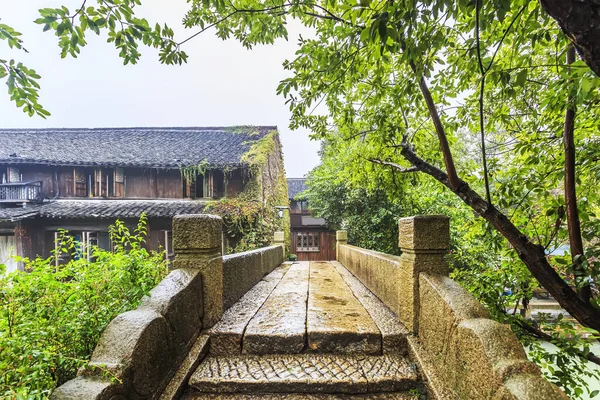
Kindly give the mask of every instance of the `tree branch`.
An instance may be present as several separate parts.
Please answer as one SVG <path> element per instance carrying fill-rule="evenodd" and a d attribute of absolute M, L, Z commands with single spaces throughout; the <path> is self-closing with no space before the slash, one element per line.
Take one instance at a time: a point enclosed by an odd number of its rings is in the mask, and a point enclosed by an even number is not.
<path fill-rule="evenodd" d="M 436 131 L 441 148 L 444 161 L 446 168 L 448 180 L 452 188 L 456 188 L 460 185 L 461 181 L 457 174 L 451 151 L 444 128 L 432 97 L 423 75 L 418 72 L 415 62 L 410 59 L 410 67 L 417 76 L 419 83 L 419 87 L 425 100 L 433 123 Z"/>
<path fill-rule="evenodd" d="M 490 63 L 487 69 L 484 67 L 481 54 L 480 29 L 480 20 L 481 0 L 477 0 L 476 5 L 476 22 L 475 26 L 476 48 L 478 63 L 481 75 L 479 98 L 479 122 L 480 128 L 481 148 L 483 168 L 484 182 L 486 195 L 486 199 L 489 204 L 492 204 L 487 163 L 485 136 L 484 104 L 484 98 L 486 74 L 492 64 Z"/>
<path fill-rule="evenodd" d="M 503 214 L 492 205 L 488 203 L 465 182 L 461 180 L 455 188 L 450 182 L 448 175 L 438 168 L 428 163 L 416 155 L 409 145 L 405 144 L 401 150 L 401 155 L 420 171 L 428 174 L 447 187 L 494 227 L 507 239 L 532 274 L 549 292 L 569 314 L 575 318 L 583 325 L 596 330 L 600 332 L 600 311 L 596 310 L 590 303 L 582 300 L 549 264 L 543 247 L 534 243 L 525 235 Z"/>
<path fill-rule="evenodd" d="M 403 173 L 415 172 L 419 172 L 418 168 L 413 166 L 408 168 L 403 167 L 398 164 L 392 162 L 380 160 L 380 159 L 369 158 L 367 160 L 373 163 L 392 167 L 393 169 Z"/>
<path fill-rule="evenodd" d="M 556 342 L 555 338 L 551 335 L 531 325 L 524 320 L 516 318 L 513 321 L 521 328 L 527 332 L 531 335 L 539 339 L 552 342 Z M 596 356 L 595 354 L 590 352 L 586 354 L 580 351 L 573 351 L 578 356 L 596 364 L 600 366 L 600 357 Z M 569 350 L 571 351 L 575 350 L 570 348 Z"/>
<path fill-rule="evenodd" d="M 575 107 L 575 99 L 571 91 L 573 82 L 570 79 L 569 91 L 567 98 L 567 107 L 565 112 L 563 134 L 563 143 L 565 155 L 564 168 L 564 191 L 571 257 L 575 268 L 581 270 L 581 275 L 585 276 L 585 271 L 581 266 L 582 257 L 584 253 L 580 222 L 577 205 L 575 168 L 576 159 L 574 139 L 575 121 L 576 112 Z M 578 289 L 579 295 L 583 301 L 589 302 L 592 295 L 590 285 L 584 284 Z M 567 48 L 567 64 L 572 64 L 575 60 L 575 47 L 570 43 Z"/>

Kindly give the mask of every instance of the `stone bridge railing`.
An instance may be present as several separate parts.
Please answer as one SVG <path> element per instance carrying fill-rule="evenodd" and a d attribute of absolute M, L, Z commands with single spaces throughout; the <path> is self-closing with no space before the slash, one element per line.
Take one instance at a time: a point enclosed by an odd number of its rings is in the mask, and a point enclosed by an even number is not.
<path fill-rule="evenodd" d="M 152 399 L 173 399 L 178 397 L 181 384 L 189 376 L 179 376 L 182 370 L 191 373 L 201 357 L 200 352 L 205 351 L 206 338 L 199 338 L 200 331 L 210 327 L 221 318 L 223 312 L 266 275 L 284 261 L 283 232 L 275 232 L 275 245 L 257 250 L 226 256 L 222 254 L 222 220 L 214 215 L 178 215 L 173 220 L 173 246 L 176 254 L 173 271 L 144 298 L 137 309 L 118 315 L 105 329 L 92 355 L 88 368 L 80 370 L 76 378 L 63 384 L 52 393 L 51 399 L 121 400 Z"/>
<path fill-rule="evenodd" d="M 409 339 L 412 358 L 417 362 L 432 398 L 445 399 L 566 399 L 565 395 L 554 385 L 544 379 L 536 365 L 528 361 L 524 349 L 509 327 L 490 319 L 489 313 L 474 297 L 448 276 L 448 265 L 445 259 L 449 245 L 449 219 L 444 216 L 419 216 L 399 219 L 399 246 L 403 253 L 399 257 L 347 245 L 347 232 L 337 231 L 337 259 L 358 278 L 394 312 L 412 333 Z"/>

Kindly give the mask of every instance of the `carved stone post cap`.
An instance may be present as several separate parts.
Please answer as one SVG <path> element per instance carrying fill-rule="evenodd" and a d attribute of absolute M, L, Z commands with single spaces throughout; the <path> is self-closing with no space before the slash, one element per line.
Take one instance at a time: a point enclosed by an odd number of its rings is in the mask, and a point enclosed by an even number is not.
<path fill-rule="evenodd" d="M 283 231 L 275 231 L 274 234 L 274 242 L 277 243 L 283 243 L 285 240 L 285 236 Z"/>
<path fill-rule="evenodd" d="M 219 216 L 208 214 L 188 214 L 186 215 L 178 215 L 174 217 L 172 222 L 173 238 L 173 247 L 175 252 L 182 251 L 206 250 L 216 248 L 220 249 L 222 244 L 222 220 Z"/>
<path fill-rule="evenodd" d="M 348 239 L 348 235 L 347 231 L 343 230 L 340 230 L 336 231 L 336 241 L 347 241 Z"/>
<path fill-rule="evenodd" d="M 402 218 L 399 221 L 399 246 L 402 250 L 409 251 L 443 251 L 449 249 L 449 217 L 442 215 L 424 215 Z"/>

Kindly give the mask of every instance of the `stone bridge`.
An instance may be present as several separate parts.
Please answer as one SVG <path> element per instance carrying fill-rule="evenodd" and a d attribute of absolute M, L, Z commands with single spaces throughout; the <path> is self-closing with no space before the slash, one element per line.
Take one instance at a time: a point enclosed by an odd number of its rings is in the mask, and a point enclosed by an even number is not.
<path fill-rule="evenodd" d="M 88 368 L 80 370 L 77 377 L 54 390 L 51 399 L 170 399 L 322 399 L 567 399 L 557 387 L 543 379 L 538 368 L 527 360 L 524 350 L 509 328 L 490 319 L 486 310 L 467 292 L 449 277 L 445 257 L 449 242 L 449 220 L 441 215 L 404 218 L 399 220 L 401 257 L 393 256 L 348 245 L 346 231 L 337 232 L 337 261 L 284 263 L 283 232 L 276 233 L 274 246 L 223 257 L 221 219 L 210 215 L 189 215 L 175 218 L 173 224 L 175 258 L 173 271 L 156 287 L 137 309 L 120 315 L 109 324 L 94 351 Z"/>

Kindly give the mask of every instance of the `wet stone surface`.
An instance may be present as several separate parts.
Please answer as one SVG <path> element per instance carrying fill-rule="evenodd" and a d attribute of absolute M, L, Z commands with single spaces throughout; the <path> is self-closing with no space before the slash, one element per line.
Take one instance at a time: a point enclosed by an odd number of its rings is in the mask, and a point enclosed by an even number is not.
<path fill-rule="evenodd" d="M 237 393 L 233 394 L 225 393 L 196 393 L 192 392 L 185 395 L 181 400 L 354 400 L 364 399 L 375 400 L 418 400 L 420 396 L 406 392 L 386 393 L 352 394 L 325 394 L 273 393 L 243 394 Z"/>
<path fill-rule="evenodd" d="M 289 264 L 283 264 L 266 276 L 236 303 L 224 313 L 223 318 L 212 328 L 208 332 L 211 338 L 210 351 L 211 355 L 233 355 L 241 353 L 242 345 L 242 339 L 247 325 L 263 304 L 287 271 L 290 266 Z"/>
<path fill-rule="evenodd" d="M 299 353 L 303 351 L 306 333 L 306 307 L 308 291 L 308 284 L 309 262 L 303 262 L 292 265 L 265 302 L 247 326 L 243 341 L 243 352 L 250 354 Z"/>
<path fill-rule="evenodd" d="M 337 272 L 341 275 L 359 301 L 363 305 L 374 321 L 381 332 L 382 338 L 383 353 L 393 353 L 408 354 L 408 347 L 406 338 L 408 331 L 393 312 L 348 270 L 340 263 L 332 260 L 331 264 L 335 267 Z"/>
<path fill-rule="evenodd" d="M 308 351 L 319 353 L 349 353 L 382 354 L 381 333 L 371 317 L 332 264 L 328 262 L 310 262 L 310 269 L 307 319 Z"/>

